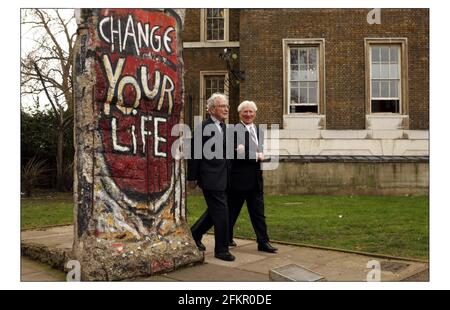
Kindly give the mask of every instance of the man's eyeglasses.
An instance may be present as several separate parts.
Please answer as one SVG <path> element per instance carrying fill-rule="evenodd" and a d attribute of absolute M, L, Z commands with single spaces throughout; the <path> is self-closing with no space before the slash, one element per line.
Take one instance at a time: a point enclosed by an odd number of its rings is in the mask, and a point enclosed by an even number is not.
<path fill-rule="evenodd" d="M 229 108 L 229 105 L 227 104 L 225 105 L 216 105 L 213 107 L 218 108 Z"/>

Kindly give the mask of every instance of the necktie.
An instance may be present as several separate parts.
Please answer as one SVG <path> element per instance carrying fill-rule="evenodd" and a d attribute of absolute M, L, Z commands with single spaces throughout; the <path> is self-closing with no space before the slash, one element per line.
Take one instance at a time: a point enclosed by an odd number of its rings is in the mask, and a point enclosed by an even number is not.
<path fill-rule="evenodd" d="M 254 126 L 251 126 L 249 129 L 250 135 L 257 147 L 258 148 L 259 148 L 258 144 L 258 140 L 254 129 Z"/>
<path fill-rule="evenodd" d="M 226 127 L 225 123 L 221 122 L 220 121 L 220 126 L 222 131 L 223 139 L 223 151 L 225 155 L 227 153 L 225 153 L 226 151 L 226 138 L 227 140 L 226 133 Z"/>
<path fill-rule="evenodd" d="M 226 127 L 225 123 L 221 122 L 220 121 L 220 126 L 223 134 L 224 132 L 225 134 L 226 128 Z"/>

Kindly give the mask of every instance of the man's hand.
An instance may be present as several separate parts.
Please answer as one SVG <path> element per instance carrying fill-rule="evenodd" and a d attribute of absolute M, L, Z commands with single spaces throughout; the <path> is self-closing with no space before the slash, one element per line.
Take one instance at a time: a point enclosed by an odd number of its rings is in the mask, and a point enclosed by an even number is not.
<path fill-rule="evenodd" d="M 195 189 L 197 186 L 197 182 L 195 181 L 187 181 L 188 188 L 193 189 Z"/>
<path fill-rule="evenodd" d="M 245 149 L 245 146 L 243 144 L 239 144 L 236 149 L 237 153 L 240 154 L 244 153 Z"/>
<path fill-rule="evenodd" d="M 264 155 L 261 151 L 260 153 L 257 153 L 257 157 L 258 161 L 263 161 L 264 159 Z"/>

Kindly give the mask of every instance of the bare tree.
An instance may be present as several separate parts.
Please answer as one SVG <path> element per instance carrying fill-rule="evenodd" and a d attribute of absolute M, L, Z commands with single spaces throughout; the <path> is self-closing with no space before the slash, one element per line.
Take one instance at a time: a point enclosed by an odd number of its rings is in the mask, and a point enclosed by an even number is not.
<path fill-rule="evenodd" d="M 21 78 L 22 96 L 37 96 L 44 94 L 49 102 L 54 116 L 54 123 L 57 133 L 57 152 L 56 156 L 57 178 L 56 184 L 57 190 L 63 190 L 64 178 L 64 160 L 63 155 L 64 129 L 72 124 L 73 99 L 72 94 L 72 74 L 73 50 L 76 34 L 73 10 L 68 18 L 67 10 L 49 9 L 28 9 L 22 11 L 22 27 L 27 28 L 27 42 L 32 42 L 32 46 L 21 58 Z"/>

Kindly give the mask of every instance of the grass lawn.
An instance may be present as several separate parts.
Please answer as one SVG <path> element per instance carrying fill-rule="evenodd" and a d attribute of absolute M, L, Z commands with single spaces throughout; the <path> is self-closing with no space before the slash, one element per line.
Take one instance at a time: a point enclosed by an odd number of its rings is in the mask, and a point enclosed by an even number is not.
<path fill-rule="evenodd" d="M 292 242 L 399 256 L 428 259 L 428 227 L 428 196 L 359 196 L 274 195 L 265 197 L 267 222 L 270 239 Z M 22 229 L 60 224 L 68 224 L 72 222 L 72 208 L 73 202 L 70 194 L 49 194 L 27 199 L 22 199 Z M 202 213 L 207 208 L 202 196 L 189 195 L 188 200 L 188 220 L 191 225 Z M 235 237 L 255 237 L 248 215 L 246 207 L 244 207 L 235 228 Z"/>
<path fill-rule="evenodd" d="M 71 193 L 39 193 L 30 198 L 21 198 L 21 228 L 24 229 L 36 228 L 55 225 L 69 224 L 73 224 L 73 197 Z"/>
<path fill-rule="evenodd" d="M 368 252 L 415 258 L 428 259 L 429 244 L 428 213 L 428 196 L 329 196 L 307 195 L 291 195 L 281 196 L 265 196 L 265 211 L 270 239 Z M 235 227 L 235 236 L 256 238 L 245 206 Z M 188 200 L 189 221 L 191 225 L 201 214 L 206 207 L 203 196 L 191 196 Z"/>

